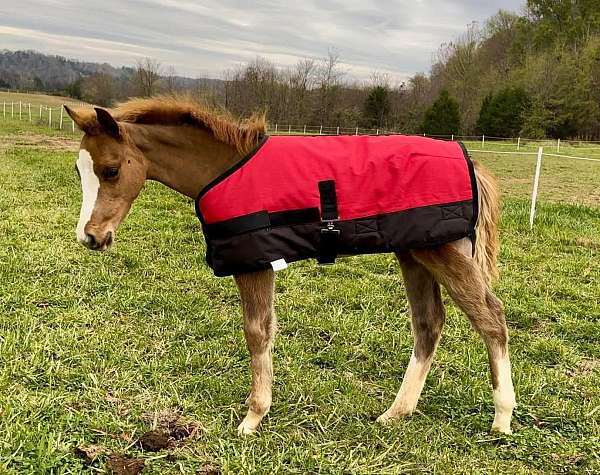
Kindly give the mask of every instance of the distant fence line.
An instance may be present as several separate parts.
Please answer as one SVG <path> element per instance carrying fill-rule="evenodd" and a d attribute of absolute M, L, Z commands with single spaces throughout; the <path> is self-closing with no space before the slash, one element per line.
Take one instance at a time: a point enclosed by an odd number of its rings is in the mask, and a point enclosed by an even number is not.
<path fill-rule="evenodd" d="M 576 146 L 582 150 L 586 149 L 583 145 L 590 145 L 589 150 L 600 150 L 600 141 L 596 141 L 549 139 L 537 139 L 522 137 L 512 137 L 514 138 L 490 136 L 484 134 L 480 135 L 462 135 L 454 134 L 444 135 L 423 133 L 422 135 L 427 137 L 451 140 L 457 140 L 481 143 L 481 148 L 485 148 L 487 142 L 493 142 L 495 146 L 508 147 L 513 147 L 518 151 L 528 144 L 535 143 L 536 145 L 543 144 L 546 146 L 554 146 L 559 154 L 562 146 L 567 145 Z M 285 125 L 275 124 L 268 129 L 272 133 L 278 135 L 378 135 L 399 134 L 403 131 L 381 128 L 373 129 L 357 127 L 352 128 L 335 126 L 334 127 L 307 125 Z"/>
<path fill-rule="evenodd" d="M 428 134 L 424 133 L 423 136 L 449 140 L 457 140 L 481 143 L 481 149 L 485 149 L 486 143 L 492 143 L 497 147 L 514 148 L 517 152 L 529 144 L 542 145 L 546 147 L 553 147 L 556 153 L 561 153 L 561 147 L 567 145 L 576 147 L 580 150 L 596 150 L 600 152 L 600 141 L 537 139 L 522 137 L 501 137 L 481 135 L 451 135 Z M 70 117 L 64 113 L 64 106 L 58 106 L 52 107 L 47 105 L 33 104 L 21 101 L 8 101 L 4 100 L 2 104 L 2 117 L 17 118 L 42 125 L 61 130 L 68 128 L 75 132 L 76 127 Z M 378 135 L 399 134 L 403 131 L 381 128 L 371 128 L 311 125 L 282 125 L 277 123 L 269 127 L 269 133 L 276 135 Z M 90 107 L 88 103 L 72 101 L 66 105 Z"/>

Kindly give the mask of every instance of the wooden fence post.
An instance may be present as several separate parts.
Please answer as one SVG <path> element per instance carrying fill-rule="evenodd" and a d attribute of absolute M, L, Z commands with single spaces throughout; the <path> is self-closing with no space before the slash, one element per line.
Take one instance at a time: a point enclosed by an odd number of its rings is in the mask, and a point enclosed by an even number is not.
<path fill-rule="evenodd" d="M 22 120 L 22 101 L 19 101 L 19 120 Z"/>
<path fill-rule="evenodd" d="M 557 153 L 560 153 L 560 149 L 561 143 L 560 137 L 557 141 Z"/>
<path fill-rule="evenodd" d="M 3 101 L 3 117 L 7 116 L 6 115 L 6 101 Z"/>
<path fill-rule="evenodd" d="M 52 126 L 52 109 L 50 108 L 48 109 L 49 113 L 49 128 L 53 127 Z"/>
<path fill-rule="evenodd" d="M 39 110 L 39 119 L 41 122 L 42 116 L 42 105 L 40 105 Z"/>
<path fill-rule="evenodd" d="M 14 118 L 14 104 L 11 100 L 11 118 Z"/>
<path fill-rule="evenodd" d="M 31 104 L 30 102 L 28 105 L 29 120 L 30 124 L 32 121 Z"/>
<path fill-rule="evenodd" d="M 59 127 L 61 131 L 63 128 L 63 112 L 64 106 L 61 106 L 60 111 L 60 120 Z"/>
<path fill-rule="evenodd" d="M 71 118 L 72 124 L 72 131 L 74 134 L 75 130 L 75 123 Z"/>
<path fill-rule="evenodd" d="M 519 136 L 517 144 L 517 151 L 521 150 L 520 149 L 520 145 L 521 139 Z"/>
<path fill-rule="evenodd" d="M 482 138 L 482 149 L 484 149 L 485 145 L 485 136 L 483 133 Z"/>

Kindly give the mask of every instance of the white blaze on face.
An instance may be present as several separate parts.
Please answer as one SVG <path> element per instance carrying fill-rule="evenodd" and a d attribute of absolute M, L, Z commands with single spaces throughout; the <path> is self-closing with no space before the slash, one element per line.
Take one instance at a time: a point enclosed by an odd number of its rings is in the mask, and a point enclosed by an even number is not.
<path fill-rule="evenodd" d="M 92 157 L 87 150 L 81 149 L 79 153 L 79 157 L 76 163 L 80 176 L 82 191 L 82 203 L 79 220 L 76 231 L 77 239 L 81 242 L 86 242 L 85 226 L 89 221 L 93 212 L 98 194 L 99 186 L 100 186 L 98 177 L 94 174 Z"/>

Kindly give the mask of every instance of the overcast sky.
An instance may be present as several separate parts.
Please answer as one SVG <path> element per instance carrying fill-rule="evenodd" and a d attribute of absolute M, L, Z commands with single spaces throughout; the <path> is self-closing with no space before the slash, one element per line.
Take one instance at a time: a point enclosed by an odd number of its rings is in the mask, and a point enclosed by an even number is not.
<path fill-rule="evenodd" d="M 108 62 L 117 65 L 133 65 L 138 58 L 153 57 L 165 65 L 172 65 L 180 75 L 218 77 L 223 70 L 261 55 L 281 66 L 292 64 L 302 57 L 322 57 L 331 47 L 338 51 L 349 75 L 361 79 L 368 78 L 372 71 L 386 72 L 400 80 L 416 72 L 429 72 L 432 55 L 442 42 L 449 41 L 464 31 L 467 24 L 473 21 L 483 22 L 500 8 L 519 11 L 525 0 L 389 0 L 369 1 L 347 0 L 297 0 L 292 2 L 265 0 L 251 2 L 228 0 L 214 2 L 192 0 L 0 0 L 0 49 L 31 49 L 88 61 Z"/>

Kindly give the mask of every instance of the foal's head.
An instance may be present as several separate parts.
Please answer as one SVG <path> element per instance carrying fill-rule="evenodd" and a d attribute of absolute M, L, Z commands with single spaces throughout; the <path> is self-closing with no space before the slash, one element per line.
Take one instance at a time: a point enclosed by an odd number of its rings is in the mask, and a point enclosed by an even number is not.
<path fill-rule="evenodd" d="M 85 134 L 82 140 L 76 166 L 81 182 L 83 197 L 79 220 L 76 230 L 77 239 L 80 243 L 93 250 L 104 251 L 112 245 L 116 229 L 127 214 L 133 202 L 138 195 L 146 179 L 147 167 L 142 154 L 129 137 L 126 128 L 115 120 L 108 111 L 99 108 L 75 111 L 65 106 L 66 111 L 78 126 Z"/>

